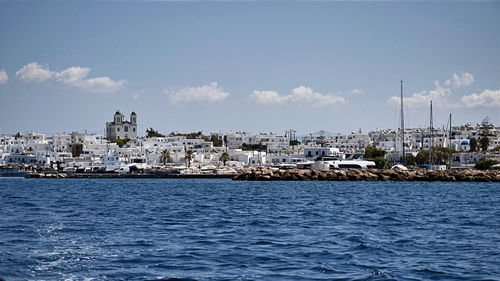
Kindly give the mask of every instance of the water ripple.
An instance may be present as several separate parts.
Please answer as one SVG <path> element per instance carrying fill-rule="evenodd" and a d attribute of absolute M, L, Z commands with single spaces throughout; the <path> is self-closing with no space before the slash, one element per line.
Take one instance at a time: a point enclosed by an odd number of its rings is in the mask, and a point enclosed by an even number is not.
<path fill-rule="evenodd" d="M 496 183 L 475 183 L 295 182 L 234 182 L 229 180 L 119 179 L 99 180 L 95 179 L 67 180 L 0 179 L 0 276 L 8 280 L 284 280 L 498 280 L 500 273 L 500 185 Z"/>

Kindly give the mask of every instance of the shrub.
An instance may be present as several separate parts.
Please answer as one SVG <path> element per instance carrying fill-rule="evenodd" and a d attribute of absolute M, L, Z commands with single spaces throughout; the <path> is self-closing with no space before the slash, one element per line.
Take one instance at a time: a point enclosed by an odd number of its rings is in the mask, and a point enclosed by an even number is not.
<path fill-rule="evenodd" d="M 487 159 L 487 160 L 480 161 L 475 164 L 474 168 L 480 170 L 486 170 L 490 169 L 493 165 L 497 164 L 498 162 L 494 160 Z"/>

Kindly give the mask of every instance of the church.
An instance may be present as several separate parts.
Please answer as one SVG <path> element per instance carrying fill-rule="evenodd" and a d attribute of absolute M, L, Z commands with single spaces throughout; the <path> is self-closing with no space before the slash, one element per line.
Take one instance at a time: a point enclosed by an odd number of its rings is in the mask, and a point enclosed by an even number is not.
<path fill-rule="evenodd" d="M 106 122 L 106 137 L 111 140 L 120 139 L 133 139 L 137 138 L 137 116 L 135 112 L 130 113 L 130 121 L 125 120 L 125 116 L 119 111 L 114 114 L 114 118 L 113 122 Z"/>

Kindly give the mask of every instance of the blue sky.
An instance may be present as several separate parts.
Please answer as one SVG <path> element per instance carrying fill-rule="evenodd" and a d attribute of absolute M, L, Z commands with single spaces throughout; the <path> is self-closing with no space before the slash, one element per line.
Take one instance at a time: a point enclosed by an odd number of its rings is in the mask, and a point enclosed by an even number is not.
<path fill-rule="evenodd" d="M 500 122 L 500 1 L 484 2 L 163 2 L 0 2 L 0 133 L 8 134 L 33 130 L 51 134 L 76 130 L 103 133 L 104 125 L 118 108 L 128 116 L 133 109 L 137 113 L 140 133 L 150 126 L 162 132 L 202 130 L 206 132 L 246 131 L 279 132 L 294 128 L 302 133 L 324 130 L 334 132 L 366 131 L 378 128 L 398 128 L 398 109 L 392 96 L 399 96 L 399 80 L 404 79 L 407 104 L 405 109 L 407 126 L 415 127 L 428 125 L 428 101 L 434 100 L 435 125 L 443 126 L 451 112 L 455 123 L 478 123 L 487 115 L 496 126 Z"/>

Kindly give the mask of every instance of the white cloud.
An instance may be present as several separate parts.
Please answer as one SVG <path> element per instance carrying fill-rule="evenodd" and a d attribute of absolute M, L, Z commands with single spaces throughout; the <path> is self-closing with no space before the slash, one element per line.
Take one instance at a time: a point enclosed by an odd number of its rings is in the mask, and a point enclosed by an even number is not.
<path fill-rule="evenodd" d="M 468 108 L 475 107 L 495 107 L 500 108 L 500 90 L 491 90 L 487 89 L 485 90 L 479 94 L 474 93 L 470 95 L 464 96 L 459 100 Z"/>
<path fill-rule="evenodd" d="M 409 97 L 405 97 L 404 100 L 405 105 L 410 108 L 414 107 L 425 106 L 429 105 L 431 99 L 435 105 L 456 107 L 461 105 L 458 103 L 453 103 L 449 102 L 449 98 L 453 96 L 453 90 L 456 89 L 466 87 L 472 84 L 474 80 L 474 78 L 471 74 L 466 72 L 460 76 L 454 73 L 451 78 L 445 81 L 445 87 L 441 86 L 438 80 L 434 81 L 434 90 L 425 90 L 420 92 L 414 93 Z M 389 98 L 388 102 L 393 105 L 398 107 L 400 104 L 400 96 L 393 96 Z"/>
<path fill-rule="evenodd" d="M 404 97 L 404 105 L 410 108 L 429 105 L 431 99 L 435 105 L 449 105 L 447 100 L 452 94 L 451 89 L 442 87 L 437 80 L 434 83 L 435 89 L 428 91 L 422 91 L 417 93 L 413 93 L 410 97 Z M 395 106 L 400 106 L 400 96 L 393 96 L 387 101 Z"/>
<path fill-rule="evenodd" d="M 451 79 L 447 80 L 446 79 L 445 86 L 449 88 L 451 88 L 449 87 L 456 89 L 465 87 L 469 86 L 474 82 L 474 78 L 471 74 L 466 72 L 459 76 L 455 73 L 452 75 Z"/>
<path fill-rule="evenodd" d="M 26 65 L 17 72 L 16 75 L 18 79 L 24 82 L 43 82 L 50 79 L 56 83 L 65 86 L 77 88 L 87 92 L 100 93 L 112 93 L 117 91 L 125 86 L 127 82 L 126 80 L 114 81 L 107 76 L 85 79 L 90 71 L 90 68 L 77 66 L 68 68 L 60 72 L 54 72 L 37 64 L 39 63 L 34 62 Z"/>
<path fill-rule="evenodd" d="M 79 85 L 88 74 L 91 70 L 89 68 L 75 67 L 71 67 L 60 72 L 55 74 L 55 80 L 59 83 L 69 86 L 74 86 Z"/>
<path fill-rule="evenodd" d="M 143 89 L 137 92 L 133 93 L 132 98 L 133 100 L 137 100 L 142 96 L 144 96 L 145 92 L 145 90 Z"/>
<path fill-rule="evenodd" d="M 351 91 L 350 94 L 353 95 L 360 95 L 365 94 L 365 91 L 364 91 L 360 89 L 355 89 Z"/>
<path fill-rule="evenodd" d="M 281 104 L 285 103 L 300 104 L 309 104 L 319 106 L 331 105 L 336 104 L 341 104 L 345 103 L 345 99 L 343 97 L 331 94 L 322 94 L 314 92 L 312 88 L 303 86 L 300 86 L 292 90 L 291 94 L 283 96 L 274 91 L 259 91 L 255 90 L 250 95 L 248 99 L 251 102 L 268 105 L 273 104 Z"/>
<path fill-rule="evenodd" d="M 3 69 L 1 69 L 0 72 L 0 85 L 5 84 L 8 80 L 8 76 L 5 70 Z"/>
<path fill-rule="evenodd" d="M 259 91 L 255 90 L 250 95 L 248 99 L 249 99 L 250 102 L 269 105 L 267 104 L 277 104 L 282 103 L 286 101 L 286 97 L 284 97 L 280 96 L 277 92 L 273 91 Z"/>
<path fill-rule="evenodd" d="M 20 70 L 16 72 L 16 76 L 20 81 L 28 83 L 29 82 L 35 82 L 40 83 L 50 79 L 54 76 L 54 72 L 51 71 L 47 68 L 40 65 L 36 62 L 31 62 L 33 63 L 29 63 L 21 68 Z"/>
<path fill-rule="evenodd" d="M 164 91 L 167 96 L 169 96 L 169 101 L 172 103 L 182 103 L 205 102 L 219 102 L 224 100 L 231 95 L 229 92 L 224 92 L 222 88 L 218 87 L 217 81 L 210 84 L 198 87 L 186 87 L 179 90 L 166 90 Z"/>

